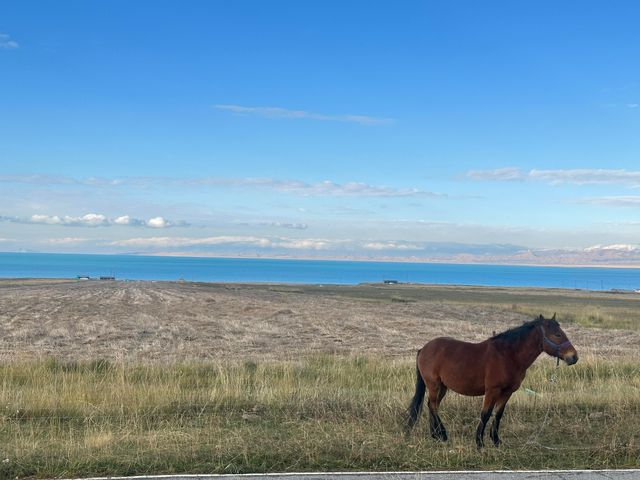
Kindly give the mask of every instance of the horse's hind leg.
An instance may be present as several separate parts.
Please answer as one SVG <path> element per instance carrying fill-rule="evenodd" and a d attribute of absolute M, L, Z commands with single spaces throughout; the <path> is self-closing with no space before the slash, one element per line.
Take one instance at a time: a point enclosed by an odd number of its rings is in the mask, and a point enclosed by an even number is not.
<path fill-rule="evenodd" d="M 438 413 L 439 406 L 441 402 L 445 396 L 447 392 L 447 387 L 442 383 L 440 383 L 440 388 L 438 393 L 437 402 L 437 406 L 435 414 L 437 421 L 439 425 L 437 429 L 441 439 L 446 442 L 448 438 L 445 427 Z"/>
<path fill-rule="evenodd" d="M 440 381 L 436 381 L 432 382 L 428 382 L 429 400 L 428 404 L 430 421 L 430 429 L 432 437 L 443 441 L 447 441 L 447 433 L 443 423 L 438 414 L 439 405 L 446 394 L 448 388 Z"/>
<path fill-rule="evenodd" d="M 426 387 L 426 384 L 418 368 L 416 366 L 416 387 L 414 396 L 410 405 L 407 411 L 405 429 L 405 435 L 408 436 L 417 421 L 421 411 L 424 399 Z"/>

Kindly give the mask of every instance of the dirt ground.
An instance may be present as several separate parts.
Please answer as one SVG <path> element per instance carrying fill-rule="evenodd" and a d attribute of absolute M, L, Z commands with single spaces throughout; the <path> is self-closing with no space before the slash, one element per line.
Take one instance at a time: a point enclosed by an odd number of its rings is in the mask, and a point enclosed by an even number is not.
<path fill-rule="evenodd" d="M 437 336 L 452 336 L 476 342 L 532 318 L 505 306 L 517 303 L 524 293 L 534 295 L 543 306 L 547 295 L 564 296 L 571 301 L 616 302 L 616 297 L 594 293 L 469 287 L 367 285 L 355 287 L 270 285 L 233 285 L 161 282 L 105 281 L 0 280 L 0 361 L 49 356 L 67 360 L 106 359 L 161 362 L 215 359 L 268 361 L 324 353 L 411 358 L 426 341 Z M 566 332 L 581 354 L 616 356 L 637 356 L 640 332 L 628 330 L 587 329 L 574 324 L 562 324 Z M 497 293 L 501 295 L 500 303 L 492 303 Z"/>

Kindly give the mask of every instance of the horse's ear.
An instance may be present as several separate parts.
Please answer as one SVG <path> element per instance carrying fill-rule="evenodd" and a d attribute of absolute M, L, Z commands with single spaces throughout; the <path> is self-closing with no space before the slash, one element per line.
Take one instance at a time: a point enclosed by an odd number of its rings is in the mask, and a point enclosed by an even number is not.
<path fill-rule="evenodd" d="M 554 312 L 552 319 L 552 320 L 556 320 L 556 312 Z"/>
<path fill-rule="evenodd" d="M 543 315 L 541 313 L 538 318 L 538 320 L 543 321 L 544 319 Z"/>

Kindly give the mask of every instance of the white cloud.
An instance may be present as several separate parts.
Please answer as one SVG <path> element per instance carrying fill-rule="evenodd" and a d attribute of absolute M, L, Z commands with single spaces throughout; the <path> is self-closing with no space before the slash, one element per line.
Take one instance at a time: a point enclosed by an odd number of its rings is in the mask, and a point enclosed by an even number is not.
<path fill-rule="evenodd" d="M 364 244 L 362 248 L 369 250 L 381 251 L 384 250 L 397 250 L 401 251 L 406 250 L 422 250 L 425 248 L 419 245 L 406 243 L 396 242 L 370 242 Z"/>
<path fill-rule="evenodd" d="M 0 182 L 9 183 L 43 185 L 68 185 L 102 187 L 126 185 L 133 185 L 146 186 L 149 182 L 154 180 L 154 177 L 133 177 L 113 178 L 97 177 L 77 178 L 59 175 L 37 174 L 25 174 L 23 175 L 0 175 Z"/>
<path fill-rule="evenodd" d="M 63 238 L 51 238 L 42 240 L 39 242 L 54 245 L 72 245 L 87 242 L 91 239 L 76 237 L 65 237 Z"/>
<path fill-rule="evenodd" d="M 0 49 L 16 49 L 20 46 L 19 45 L 16 41 L 12 40 L 8 34 L 4 34 L 0 33 Z"/>
<path fill-rule="evenodd" d="M 375 186 L 359 182 L 352 182 L 344 184 L 339 184 L 329 181 L 324 181 L 311 185 L 305 185 L 299 188 L 290 188 L 292 192 L 308 196 L 351 196 L 358 197 L 362 196 L 367 197 L 401 197 L 424 196 L 437 196 L 437 194 L 414 188 L 396 188 L 381 186 Z"/>
<path fill-rule="evenodd" d="M 61 217 L 56 215 L 53 216 L 37 214 L 32 215 L 28 220 L 23 220 L 18 218 L 14 218 L 14 223 L 35 223 L 53 225 L 80 226 L 85 226 L 92 227 L 108 225 L 108 220 L 105 215 L 90 213 L 83 216 L 77 217 L 65 215 Z"/>
<path fill-rule="evenodd" d="M 209 254 L 218 253 L 241 252 L 245 254 L 270 253 L 289 255 L 293 257 L 301 255 L 322 256 L 346 258 L 372 257 L 391 258 L 415 257 L 430 258 L 442 258 L 460 255 L 476 255 L 481 256 L 510 255 L 527 250 L 514 245 L 497 244 L 468 244 L 421 242 L 407 242 L 399 240 L 361 241 L 351 239 L 299 238 L 248 236 L 183 237 L 155 236 L 153 237 L 141 237 L 118 240 L 103 244 L 107 246 L 132 249 L 142 252 L 204 253 Z"/>
<path fill-rule="evenodd" d="M 505 167 L 491 170 L 472 170 L 467 173 L 467 177 L 479 180 L 508 181 L 516 181 L 523 180 L 526 176 L 520 169 L 513 167 Z"/>
<path fill-rule="evenodd" d="M 281 222 L 274 221 L 270 222 L 246 222 L 238 221 L 233 224 L 250 227 L 269 227 L 282 228 L 296 230 L 306 230 L 309 226 L 305 223 Z"/>
<path fill-rule="evenodd" d="M 72 184 L 77 183 L 79 181 L 70 177 L 50 175 L 33 174 L 31 175 L 0 175 L 0 182 L 7 183 L 35 184 L 42 185 L 49 185 Z"/>
<path fill-rule="evenodd" d="M 566 183 L 582 185 L 591 184 L 610 184 L 633 185 L 640 185 L 640 171 L 632 171 L 624 169 L 553 169 L 543 170 L 533 169 L 527 172 L 517 168 L 511 167 L 491 170 L 472 170 L 467 173 L 467 177 L 479 180 L 508 181 L 519 180 L 532 180 L 543 181 L 552 184 L 559 184 Z"/>
<path fill-rule="evenodd" d="M 109 224 L 107 217 L 101 214 L 90 213 L 79 217 L 70 216 L 66 215 L 62 217 L 37 214 L 32 215 L 27 221 L 21 221 L 17 219 L 16 223 L 29 223 L 55 225 L 76 226 L 83 226 L 90 227 L 105 226 Z"/>
<path fill-rule="evenodd" d="M 285 193 L 302 196 L 311 197 L 412 197 L 420 196 L 427 197 L 439 197 L 444 195 L 415 188 L 401 188 L 371 185 L 363 182 L 349 182 L 342 184 L 327 180 L 315 183 L 310 183 L 294 180 L 282 180 L 267 178 L 241 178 L 235 179 L 203 178 L 192 181 L 201 185 L 246 187 L 252 187 L 264 189 L 270 189 Z"/>
<path fill-rule="evenodd" d="M 35 214 L 30 217 L 30 221 L 23 222 L 25 223 L 41 223 L 50 224 L 54 225 L 62 223 L 62 219 L 57 216 L 52 216 Z M 23 223 L 21 222 L 16 220 L 16 223 Z"/>
<path fill-rule="evenodd" d="M 171 237 L 165 236 L 163 237 L 140 237 L 110 242 L 109 245 L 113 246 L 134 247 L 156 247 L 164 248 L 202 246 L 210 246 L 227 244 L 252 245 L 266 247 L 271 246 L 271 241 L 265 238 L 248 236 L 223 236 L 198 238 L 184 237 Z"/>
<path fill-rule="evenodd" d="M 345 243 L 334 240 L 312 239 L 282 239 L 272 243 L 271 246 L 289 249 L 304 250 L 323 250 L 335 247 L 340 243 Z"/>
<path fill-rule="evenodd" d="M 175 248 L 201 246 L 216 246 L 225 245 L 237 247 L 278 248 L 300 250 L 323 250 L 351 243 L 350 240 L 304 239 L 294 239 L 279 237 L 237 236 L 221 236 L 196 238 L 190 237 L 140 237 L 110 242 L 109 245 L 120 247 L 155 248 Z"/>
<path fill-rule="evenodd" d="M 314 183 L 309 183 L 297 180 L 284 180 L 269 178 L 255 178 L 249 177 L 241 178 L 219 177 L 172 178 L 162 177 L 125 177 L 116 179 L 102 178 L 90 178 L 80 179 L 69 177 L 42 175 L 0 175 L 0 182 L 8 183 L 50 185 L 65 185 L 87 187 L 107 187 L 130 186 L 140 188 L 163 187 L 190 188 L 196 186 L 202 187 L 251 188 L 276 191 L 293 195 L 312 197 L 384 197 L 388 198 L 397 197 L 446 197 L 446 195 L 412 187 L 394 187 L 375 185 L 362 182 L 356 182 L 338 183 L 330 180 L 326 180 Z"/>
<path fill-rule="evenodd" d="M 306 230 L 308 227 L 308 225 L 304 223 L 299 223 L 277 222 L 262 222 L 261 225 L 274 227 L 299 230 Z"/>
<path fill-rule="evenodd" d="M 110 219 L 103 214 L 89 213 L 82 216 L 71 216 L 67 215 L 63 216 L 53 215 L 34 214 L 27 218 L 20 217 L 0 216 L 0 221 L 24 224 L 35 224 L 56 225 L 80 227 L 100 227 L 115 226 L 127 226 L 157 228 L 166 228 L 176 226 L 188 226 L 187 222 L 171 222 L 160 216 L 151 218 L 147 221 L 130 217 L 129 215 L 123 215 Z"/>
<path fill-rule="evenodd" d="M 71 219 L 72 223 L 74 221 L 79 223 L 80 225 L 93 226 L 99 226 L 106 225 L 109 223 L 106 216 L 101 214 L 90 213 L 76 219 Z M 64 217 L 67 218 L 72 218 L 70 217 Z"/>
<path fill-rule="evenodd" d="M 162 217 L 156 217 L 149 219 L 147 222 L 147 226 L 151 227 L 152 228 L 166 228 L 168 225 L 167 221 Z"/>
<path fill-rule="evenodd" d="M 612 196 L 594 197 L 590 198 L 582 199 L 579 203 L 617 207 L 640 207 L 640 196 L 636 195 L 628 195 L 624 196 Z"/>
<path fill-rule="evenodd" d="M 266 118 L 287 119 L 306 119 L 324 121 L 331 121 L 357 123 L 364 125 L 379 125 L 392 123 L 395 120 L 388 118 L 383 118 L 364 115 L 343 114 L 337 115 L 331 115 L 311 112 L 300 110 L 294 110 L 277 107 L 259 107 L 235 105 L 223 104 L 213 105 L 217 109 L 231 112 L 238 115 L 246 115 L 257 116 Z"/>
<path fill-rule="evenodd" d="M 640 251 L 640 245 L 624 244 L 613 244 L 611 245 L 597 245 L 590 247 L 585 248 L 584 251 L 587 252 L 610 251 L 633 252 Z"/>
<path fill-rule="evenodd" d="M 432 254 L 438 254 L 466 251 L 479 252 L 504 252 L 522 249 L 509 245 L 470 245 L 443 243 L 388 241 L 375 241 L 365 242 L 348 239 L 306 238 L 301 239 L 281 237 L 239 236 L 185 237 L 155 236 L 157 237 L 139 237 L 109 242 L 108 246 L 147 249 L 175 249 L 197 247 L 214 247 L 225 246 L 233 248 L 244 248 L 248 247 L 264 249 L 276 249 L 317 251 L 321 250 L 328 251 L 359 252 L 357 251 L 393 252 L 428 251 Z"/>
<path fill-rule="evenodd" d="M 623 169 L 580 169 L 558 170 L 534 170 L 529 171 L 529 178 L 543 180 L 555 184 L 559 183 L 590 184 L 640 184 L 640 171 L 630 171 Z"/>
<path fill-rule="evenodd" d="M 128 215 L 125 215 L 114 218 L 112 222 L 117 225 L 130 226 L 134 225 L 136 226 L 140 225 L 144 225 L 144 221 L 132 218 Z"/>

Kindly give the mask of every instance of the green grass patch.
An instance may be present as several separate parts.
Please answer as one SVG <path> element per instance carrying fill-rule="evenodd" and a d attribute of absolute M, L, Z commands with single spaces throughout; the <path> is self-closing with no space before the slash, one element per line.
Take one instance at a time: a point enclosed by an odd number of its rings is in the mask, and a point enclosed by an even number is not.
<path fill-rule="evenodd" d="M 182 363 L 170 365 L 122 364 L 102 361 L 65 363 L 53 359 L 0 365 L 0 478 L 40 478 L 184 473 L 234 473 L 333 470 L 371 470 L 579 468 L 634 467 L 640 454 L 640 367 L 632 362 L 583 359 L 575 366 L 556 369 L 552 360 L 542 358 L 531 368 L 521 390 L 512 396 L 502 426 L 503 448 L 488 447 L 478 453 L 473 437 L 482 399 L 448 394 L 440 411 L 452 439 L 442 444 L 429 438 L 426 418 L 422 418 L 412 435 L 405 439 L 402 432 L 402 416 L 414 391 L 414 362 L 364 357 L 347 358 L 325 355 L 304 360 L 272 363 Z"/>

